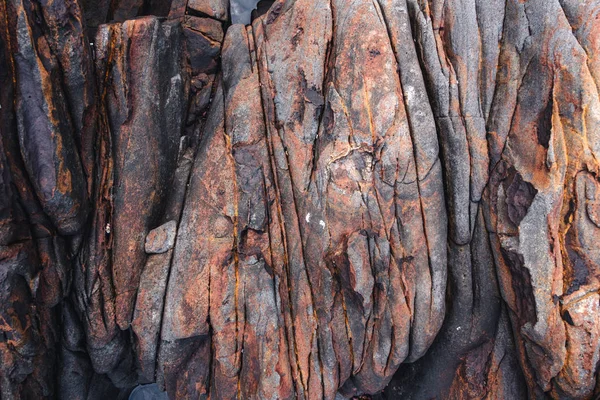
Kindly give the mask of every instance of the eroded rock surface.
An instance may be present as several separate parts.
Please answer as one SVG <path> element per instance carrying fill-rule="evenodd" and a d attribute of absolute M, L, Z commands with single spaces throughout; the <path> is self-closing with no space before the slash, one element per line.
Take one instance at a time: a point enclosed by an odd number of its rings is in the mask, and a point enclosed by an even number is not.
<path fill-rule="evenodd" d="M 366 395 L 388 399 L 594 398 L 599 395 L 600 323 L 600 123 L 597 1 L 545 0 L 401 0 L 345 1 L 282 0 L 258 2 L 249 25 L 230 24 L 236 5 L 226 0 L 184 0 L 56 1 L 0 0 L 0 397 L 5 398 L 126 398 L 136 385 L 156 382 L 172 398 L 335 399 Z"/>

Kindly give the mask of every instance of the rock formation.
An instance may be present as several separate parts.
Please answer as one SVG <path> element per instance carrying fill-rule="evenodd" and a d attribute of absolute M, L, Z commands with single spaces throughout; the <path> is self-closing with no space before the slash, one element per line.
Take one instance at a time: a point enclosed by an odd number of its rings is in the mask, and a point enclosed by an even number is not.
<path fill-rule="evenodd" d="M 248 25 L 234 24 L 243 5 L 225 0 L 0 0 L 0 399 L 125 399 L 136 385 L 154 382 L 173 399 L 334 399 L 367 396 L 377 399 L 593 399 L 600 391 L 600 0 L 260 0 Z"/>

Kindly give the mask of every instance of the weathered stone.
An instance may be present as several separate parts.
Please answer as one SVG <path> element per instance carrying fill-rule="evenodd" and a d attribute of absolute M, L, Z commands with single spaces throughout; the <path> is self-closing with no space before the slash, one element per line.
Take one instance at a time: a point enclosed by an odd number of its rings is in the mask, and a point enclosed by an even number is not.
<path fill-rule="evenodd" d="M 223 21 L 227 21 L 229 17 L 229 0 L 187 0 L 187 6 L 189 10 L 192 10 L 192 12 L 197 12 L 207 16 L 213 18 Z"/>
<path fill-rule="evenodd" d="M 114 186 L 107 188 L 111 191 L 112 220 L 108 222 L 112 239 L 112 273 L 116 299 L 115 308 L 117 323 L 121 329 L 126 329 L 130 322 L 136 290 L 145 260 L 144 239 L 158 218 L 157 212 L 161 212 L 175 165 L 182 128 L 183 93 L 184 77 L 181 68 L 181 29 L 179 24 L 170 22 L 161 23 L 155 18 L 146 17 L 129 21 L 122 24 L 102 26 L 96 39 L 99 69 L 108 74 L 110 81 L 106 82 L 109 86 L 104 89 L 108 94 L 106 106 L 114 159 Z"/>
<path fill-rule="evenodd" d="M 172 248 L 175 242 L 176 228 L 176 221 L 170 221 L 150 231 L 146 237 L 145 248 L 146 253 L 151 254 L 157 254 L 164 253 Z"/>
<path fill-rule="evenodd" d="M 228 0 L 174 0 L 56 1 L 0 0 L 0 384 L 0 398 L 125 398 L 136 385 L 156 382 L 171 398 L 334 399 L 368 396 L 378 399 L 596 398 L 600 393 L 599 373 L 600 353 L 600 129 L 598 1 L 554 0 L 401 0 L 347 1 L 279 0 L 242 3 Z M 253 6 L 251 25 L 235 24 L 243 11 L 245 19 Z"/>

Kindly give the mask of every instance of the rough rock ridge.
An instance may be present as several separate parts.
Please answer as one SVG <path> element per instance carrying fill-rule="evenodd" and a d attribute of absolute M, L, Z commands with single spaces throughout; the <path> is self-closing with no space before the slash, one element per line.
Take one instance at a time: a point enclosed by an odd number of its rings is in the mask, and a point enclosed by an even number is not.
<path fill-rule="evenodd" d="M 155 382 L 173 399 L 334 399 L 367 396 L 378 399 L 593 399 L 600 395 L 600 96 L 600 0 L 260 0 L 249 25 L 231 24 L 235 10 L 228 0 L 0 0 L 0 399 L 125 399 L 136 385 Z"/>

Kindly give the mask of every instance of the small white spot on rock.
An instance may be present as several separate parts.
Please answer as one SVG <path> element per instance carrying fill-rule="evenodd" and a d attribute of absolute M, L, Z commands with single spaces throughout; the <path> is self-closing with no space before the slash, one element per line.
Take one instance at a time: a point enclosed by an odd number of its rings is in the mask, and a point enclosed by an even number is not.
<path fill-rule="evenodd" d="M 414 100 L 416 95 L 415 90 L 412 86 L 407 86 L 405 89 L 405 96 L 407 100 L 407 102 L 410 102 Z"/>
<path fill-rule="evenodd" d="M 325 222 L 322 220 L 321 221 L 320 219 L 319 224 L 322 228 L 324 230 L 326 226 Z"/>
<path fill-rule="evenodd" d="M 305 219 L 307 223 L 310 223 L 311 213 L 307 213 Z"/>
<path fill-rule="evenodd" d="M 110 234 L 111 230 L 111 228 L 110 223 L 107 223 L 105 229 L 106 234 Z"/>

